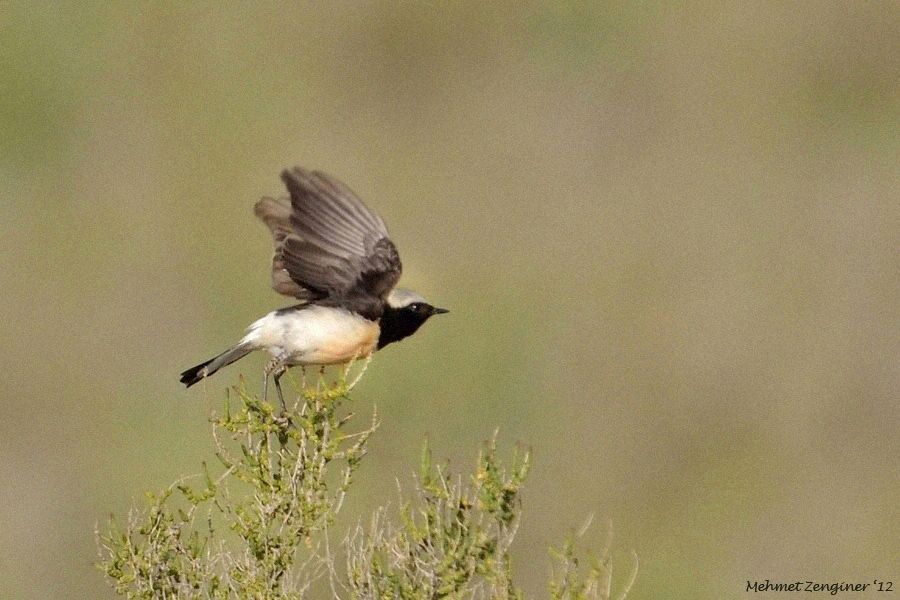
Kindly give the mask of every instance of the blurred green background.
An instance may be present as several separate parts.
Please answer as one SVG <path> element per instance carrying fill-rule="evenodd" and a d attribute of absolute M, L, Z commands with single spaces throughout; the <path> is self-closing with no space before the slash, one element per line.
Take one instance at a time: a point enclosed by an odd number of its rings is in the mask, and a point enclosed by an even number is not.
<path fill-rule="evenodd" d="M 898 264 L 900 233 L 900 11 L 895 2 L 608 4 L 432 3 L 0 3 L 0 222 L 4 404 L 0 422 L 0 598 L 111 598 L 97 570 L 93 528 L 111 512 L 121 515 L 144 490 L 166 485 L 212 454 L 207 417 L 242 372 L 257 381 L 264 358 L 257 354 L 188 392 L 177 383 L 178 372 L 227 347 L 259 315 L 290 303 L 269 290 L 270 236 L 250 211 L 259 196 L 282 194 L 278 171 L 295 163 L 326 170 L 345 181 L 384 216 L 406 263 L 403 283 L 453 311 L 378 356 L 354 397 L 362 416 L 376 403 L 383 422 L 343 520 L 396 498 L 396 478 L 408 485 L 423 437 L 457 469 L 470 469 L 479 443 L 500 425 L 502 446 L 533 445 L 536 459 L 515 554 L 519 579 L 529 595 L 542 596 L 549 566 L 546 549 L 592 513 L 615 524 L 617 571 L 624 575 L 632 547 L 642 561 L 632 598 L 742 598 L 747 579 L 896 580 L 900 561 L 900 350 Z M 587 540 L 601 545 L 602 525 Z"/>

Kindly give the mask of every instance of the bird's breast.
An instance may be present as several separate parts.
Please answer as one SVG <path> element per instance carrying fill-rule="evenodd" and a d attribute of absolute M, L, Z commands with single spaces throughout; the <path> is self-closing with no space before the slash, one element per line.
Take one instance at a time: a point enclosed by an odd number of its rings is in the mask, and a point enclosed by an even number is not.
<path fill-rule="evenodd" d="M 291 311 L 271 314 L 261 320 L 260 326 L 256 328 L 256 339 L 272 354 L 289 364 L 302 365 L 325 365 L 345 363 L 356 358 L 366 357 L 376 350 L 380 329 L 378 323 L 344 309 L 314 305 Z"/>
<path fill-rule="evenodd" d="M 380 331 L 377 323 L 355 315 L 336 326 L 333 334 L 322 336 L 320 344 L 310 352 L 304 354 L 302 358 L 305 364 L 320 364 L 324 365 L 344 363 L 357 358 L 367 357 L 375 350 Z"/>

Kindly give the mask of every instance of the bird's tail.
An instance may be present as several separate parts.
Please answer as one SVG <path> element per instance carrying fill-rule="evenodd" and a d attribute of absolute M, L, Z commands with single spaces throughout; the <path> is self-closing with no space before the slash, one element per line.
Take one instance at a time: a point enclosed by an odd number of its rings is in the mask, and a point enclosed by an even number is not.
<path fill-rule="evenodd" d="M 250 344 L 240 344 L 209 360 L 193 367 L 181 373 L 180 382 L 189 387 L 204 378 L 214 373 L 223 367 L 235 362 L 249 353 L 254 349 Z"/>

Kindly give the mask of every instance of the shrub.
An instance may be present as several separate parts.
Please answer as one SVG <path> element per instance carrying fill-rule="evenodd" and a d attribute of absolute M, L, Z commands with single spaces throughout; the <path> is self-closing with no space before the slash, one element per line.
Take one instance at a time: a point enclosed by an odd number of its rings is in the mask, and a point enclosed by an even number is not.
<path fill-rule="evenodd" d="M 530 452 L 517 452 L 508 468 L 497 457 L 496 436 L 481 449 L 473 476 L 465 478 L 433 463 L 430 448 L 424 446 L 412 500 L 402 501 L 395 520 L 384 507 L 375 510 L 367 525 L 358 525 L 337 544 L 332 544 L 330 529 L 379 422 L 375 414 L 366 429 L 351 430 L 352 415 L 345 408 L 352 385 L 344 377 L 329 386 L 320 378 L 315 388 L 304 388 L 293 403 L 280 409 L 248 393 L 242 382 L 234 388 L 236 402 L 227 396 L 222 415 L 212 417 L 217 462 L 216 475 L 204 462 L 202 476 L 178 481 L 159 493 L 147 493 L 146 507 L 131 510 L 124 526 L 112 520 L 107 531 L 97 534 L 101 557 L 99 567 L 120 595 L 137 599 L 229 599 L 288 600 L 329 594 L 336 598 L 358 599 L 523 598 L 513 581 L 509 552 L 521 515 L 520 492 L 530 464 Z M 573 536 L 551 554 L 556 565 L 548 589 L 553 599 L 611 598 L 611 572 L 609 546 L 584 567 L 578 559 Z M 625 598 L 636 576 L 636 564 L 618 597 Z"/>

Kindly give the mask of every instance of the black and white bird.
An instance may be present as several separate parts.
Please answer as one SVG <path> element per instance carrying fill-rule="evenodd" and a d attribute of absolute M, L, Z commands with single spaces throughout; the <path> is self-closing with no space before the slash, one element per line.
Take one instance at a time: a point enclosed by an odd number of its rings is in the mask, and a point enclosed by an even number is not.
<path fill-rule="evenodd" d="M 343 183 L 321 172 L 296 167 L 280 173 L 291 198 L 263 198 L 254 207 L 255 214 L 269 227 L 274 239 L 275 251 L 272 263 L 272 286 L 277 292 L 298 299 L 299 304 L 271 312 L 250 325 L 244 337 L 233 347 L 213 358 L 183 372 L 180 381 L 189 387 L 255 350 L 266 350 L 271 356 L 265 371 L 266 383 L 272 374 L 280 395 L 279 377 L 291 366 L 332 365 L 370 356 L 373 352 L 414 334 L 432 315 L 449 312 L 431 305 L 415 292 L 395 287 L 401 275 L 400 257 L 382 219 L 372 211 Z"/>

